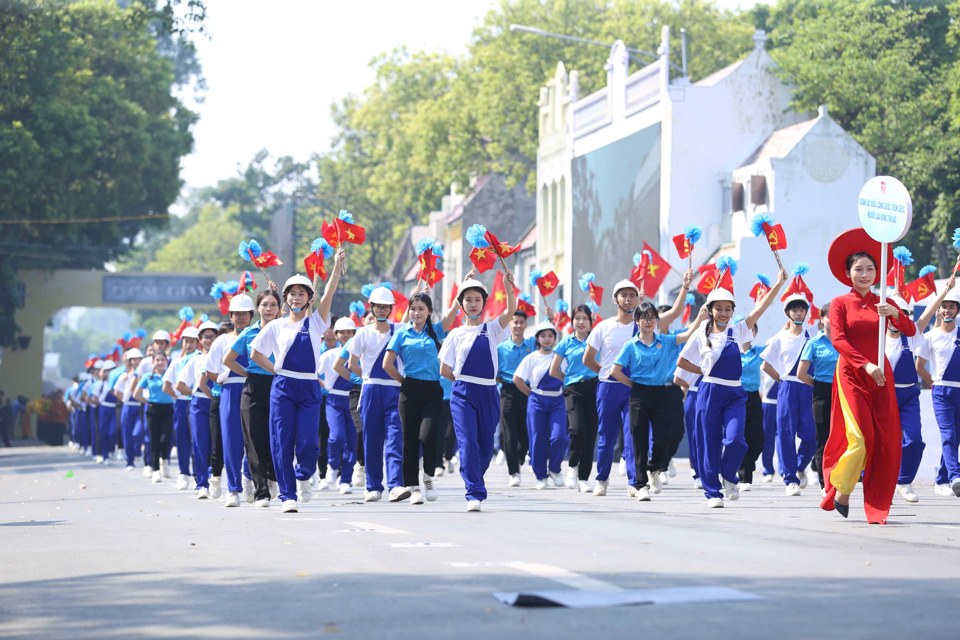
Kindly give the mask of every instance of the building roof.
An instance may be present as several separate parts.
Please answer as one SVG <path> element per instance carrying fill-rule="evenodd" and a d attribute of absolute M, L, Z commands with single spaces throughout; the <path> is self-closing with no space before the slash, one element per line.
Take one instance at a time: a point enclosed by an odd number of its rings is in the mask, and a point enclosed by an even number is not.
<path fill-rule="evenodd" d="M 482 188 L 489 182 L 493 175 L 491 172 L 479 177 L 476 182 L 471 193 L 459 203 L 453 209 L 447 217 L 445 222 L 451 223 L 463 216 L 465 208 Z"/>
<path fill-rule="evenodd" d="M 754 164 L 767 159 L 785 157 L 810 130 L 819 118 L 814 119 L 796 124 L 774 132 L 740 165 L 741 167 Z"/>
<path fill-rule="evenodd" d="M 747 58 L 746 57 L 706 77 L 695 83 L 694 86 L 709 87 L 713 87 L 726 78 L 742 65 Z"/>

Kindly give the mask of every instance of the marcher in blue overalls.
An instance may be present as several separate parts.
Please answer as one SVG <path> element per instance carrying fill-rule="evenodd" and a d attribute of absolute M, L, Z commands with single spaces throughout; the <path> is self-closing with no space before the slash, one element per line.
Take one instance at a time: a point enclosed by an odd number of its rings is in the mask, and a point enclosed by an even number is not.
<path fill-rule="evenodd" d="M 777 401 L 780 383 L 765 373 L 762 379 L 762 390 L 764 394 L 762 400 L 764 435 L 764 446 L 761 458 L 763 469 L 763 483 L 772 483 L 775 473 L 773 461 L 776 448 L 777 422 Z"/>
<path fill-rule="evenodd" d="M 327 394 L 325 404 L 326 417 L 329 428 L 327 465 L 339 479 L 339 494 L 344 495 L 352 493 L 351 472 L 356 462 L 357 440 L 357 432 L 353 422 L 350 407 L 350 394 L 353 384 L 351 378 L 342 376 L 335 371 L 334 365 L 340 354 L 341 348 L 355 334 L 356 326 L 353 320 L 348 317 L 338 318 L 334 326 L 334 330 L 338 345 L 329 349 L 320 357 L 319 368 Z"/>
<path fill-rule="evenodd" d="M 707 307 L 710 315 L 704 332 L 697 332 L 684 348 L 678 363 L 678 367 L 704 376 L 698 386 L 696 427 L 695 438 L 698 458 L 697 462 L 705 495 L 711 508 L 723 507 L 723 489 L 731 501 L 739 498 L 737 473 L 746 450 L 744 431 L 746 404 L 746 393 L 739 382 L 742 370 L 740 345 L 754 340 L 753 327 L 767 309 L 787 278 L 786 272 L 781 270 L 776 285 L 739 324 L 729 326 L 736 305 L 732 292 L 720 287 L 711 292 L 707 299 Z M 689 350 L 700 355 L 700 367 L 694 364 L 684 356 Z"/>
<path fill-rule="evenodd" d="M 219 328 L 215 323 L 207 321 L 202 323 L 197 329 L 199 342 L 198 354 L 189 360 L 178 373 L 175 388 L 179 393 L 190 397 L 188 420 L 191 434 L 193 472 L 197 499 L 210 499 L 210 462 L 211 436 L 209 424 L 211 401 L 209 397 L 200 390 L 200 383 L 203 379 L 209 350 L 219 333 Z"/>
<path fill-rule="evenodd" d="M 122 440 L 126 459 L 126 471 L 134 470 L 136 458 L 139 457 L 141 444 L 135 434 L 138 430 L 137 425 L 141 416 L 140 403 L 133 398 L 132 382 L 137 368 L 142 360 L 142 354 L 139 349 L 134 348 L 127 351 L 124 355 L 127 370 L 117 379 L 117 385 L 122 392 L 122 408 L 120 414 L 120 436 Z"/>
<path fill-rule="evenodd" d="M 485 285 L 469 277 L 460 285 L 458 302 L 467 319 L 465 324 L 451 332 L 443 344 L 439 355 L 442 376 L 454 382 L 451 393 L 451 414 L 459 448 L 460 472 L 466 487 L 467 511 L 480 511 L 482 501 L 487 497 L 484 476 L 493 454 L 493 442 L 500 414 L 499 393 L 496 386 L 496 375 L 498 366 L 497 345 L 509 337 L 508 325 L 516 308 L 513 273 L 505 273 L 506 308 L 499 317 L 484 324 L 481 319 L 488 295 Z"/>
<path fill-rule="evenodd" d="M 175 445 L 177 449 L 179 475 L 176 486 L 177 490 L 187 490 L 190 486 L 192 453 L 193 449 L 190 422 L 190 407 L 191 399 L 189 394 L 182 394 L 176 390 L 178 375 L 191 360 L 201 354 L 197 349 L 199 341 L 199 333 L 196 327 L 188 326 L 180 334 L 181 350 L 179 357 L 172 360 L 164 376 L 164 392 L 175 398 L 173 422 Z"/>
<path fill-rule="evenodd" d="M 698 463 L 698 457 L 695 434 L 696 420 L 696 408 L 698 389 L 702 376 L 690 372 L 678 367 L 674 373 L 674 384 L 679 386 L 685 390 L 684 405 L 684 421 L 685 435 L 688 443 L 689 461 L 695 488 L 701 489 L 702 485 Z M 695 355 L 691 352 L 687 352 L 688 358 Z M 690 361 L 699 364 L 699 358 Z"/>
<path fill-rule="evenodd" d="M 100 454 L 103 458 L 105 463 L 109 463 L 116 446 L 118 429 L 117 424 L 117 404 L 119 400 L 113 391 L 117 378 L 123 373 L 123 369 L 118 367 L 111 361 L 107 361 L 104 366 L 105 374 L 104 392 L 99 407 L 100 440 L 101 448 Z"/>
<path fill-rule="evenodd" d="M 310 478 L 315 471 L 319 454 L 318 424 L 321 399 L 318 366 L 324 331 L 329 323 L 329 312 L 342 269 L 344 253 L 342 247 L 337 251 L 335 264 L 316 311 L 309 313 L 315 294 L 315 284 L 299 274 L 288 279 L 283 288 L 283 298 L 291 313 L 285 318 L 270 323 L 253 339 L 251 357 L 260 367 L 275 374 L 270 401 L 270 438 L 275 471 L 284 513 L 298 512 L 297 501 L 308 502 L 312 496 Z M 298 460 L 295 468 L 293 462 L 294 454 Z M 271 354 L 275 359 L 275 364 L 270 361 Z"/>

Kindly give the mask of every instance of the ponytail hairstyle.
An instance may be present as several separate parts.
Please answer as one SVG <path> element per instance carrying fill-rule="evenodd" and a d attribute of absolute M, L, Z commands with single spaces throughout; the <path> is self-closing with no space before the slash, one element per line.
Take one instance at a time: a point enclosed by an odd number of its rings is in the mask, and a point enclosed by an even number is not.
<path fill-rule="evenodd" d="M 712 348 L 710 340 L 710 336 L 714 325 L 714 321 L 712 316 L 713 302 L 707 304 L 708 315 L 708 319 L 705 325 L 705 334 L 706 342 L 707 346 Z M 736 307 L 736 303 L 732 303 L 734 311 Z"/>
<path fill-rule="evenodd" d="M 421 302 L 426 306 L 428 313 L 432 315 L 434 310 L 431 297 L 426 292 L 420 292 L 412 295 L 409 299 L 409 306 L 417 302 Z M 428 317 L 425 326 L 427 332 L 434 342 L 439 353 L 442 344 L 437 335 L 432 322 L 432 317 Z"/>

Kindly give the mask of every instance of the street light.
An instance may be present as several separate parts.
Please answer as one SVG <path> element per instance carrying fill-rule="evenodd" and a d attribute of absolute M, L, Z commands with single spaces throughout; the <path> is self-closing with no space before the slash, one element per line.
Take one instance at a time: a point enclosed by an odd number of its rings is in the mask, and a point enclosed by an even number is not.
<path fill-rule="evenodd" d="M 523 25 L 516 24 L 512 24 L 508 26 L 510 31 L 520 32 L 545 37 L 550 37 L 565 40 L 600 46 L 610 49 L 613 45 L 601 42 L 560 34 L 550 32 L 540 29 Z M 628 47 L 625 48 L 631 58 L 640 63 L 644 63 L 636 54 L 645 56 L 655 61 L 660 59 L 656 54 Z M 668 62 L 669 65 L 681 73 L 686 77 L 686 72 L 684 68 L 679 67 L 672 62 Z M 684 30 L 681 31 L 685 38 Z"/>

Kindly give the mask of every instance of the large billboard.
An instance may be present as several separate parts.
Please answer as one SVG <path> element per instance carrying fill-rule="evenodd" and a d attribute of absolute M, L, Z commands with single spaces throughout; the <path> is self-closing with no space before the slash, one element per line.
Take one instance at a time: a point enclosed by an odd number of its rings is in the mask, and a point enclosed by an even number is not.
<path fill-rule="evenodd" d="M 613 310 L 609 289 L 618 281 L 628 277 L 633 266 L 632 256 L 641 249 L 644 240 L 659 251 L 661 140 L 660 124 L 658 123 L 575 159 L 572 164 L 573 275 L 576 280 L 584 272 L 595 272 L 597 284 L 606 289 L 601 315 L 608 318 Z"/>

